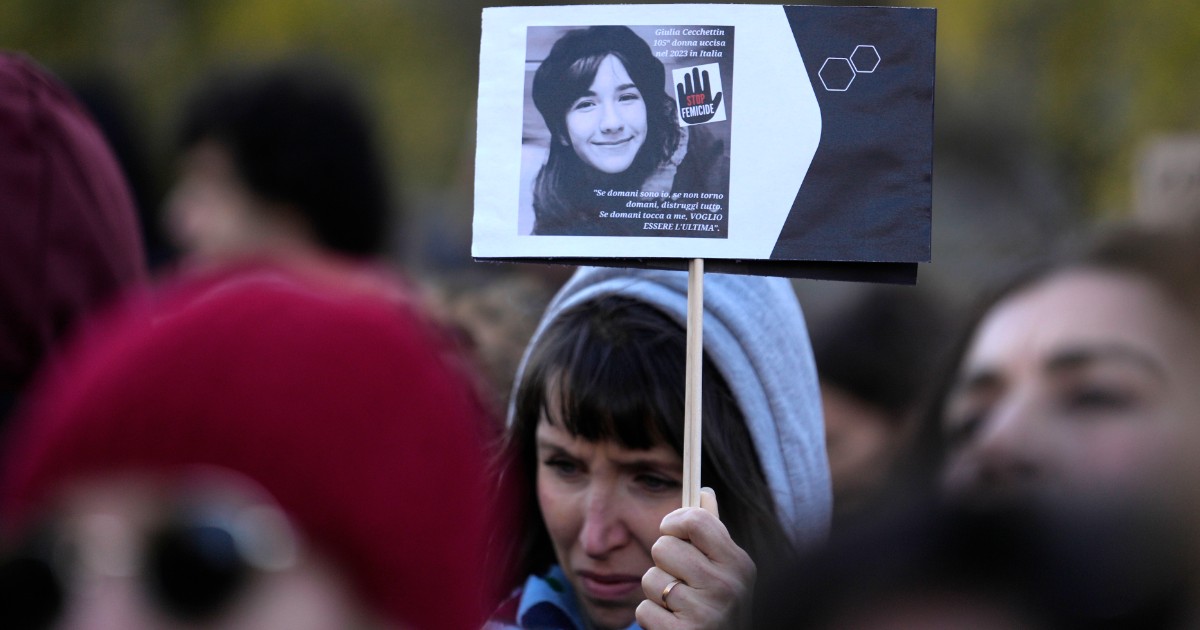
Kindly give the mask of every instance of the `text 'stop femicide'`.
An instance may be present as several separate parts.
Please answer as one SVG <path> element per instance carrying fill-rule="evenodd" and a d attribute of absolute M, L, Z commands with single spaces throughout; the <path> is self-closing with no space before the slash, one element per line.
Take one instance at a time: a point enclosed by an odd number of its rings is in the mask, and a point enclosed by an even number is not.
<path fill-rule="evenodd" d="M 712 5 L 509 7 L 483 10 L 473 255 L 479 259 L 674 267 L 702 257 L 711 271 L 906 282 L 915 280 L 916 264 L 930 259 L 935 11 L 928 9 Z"/>

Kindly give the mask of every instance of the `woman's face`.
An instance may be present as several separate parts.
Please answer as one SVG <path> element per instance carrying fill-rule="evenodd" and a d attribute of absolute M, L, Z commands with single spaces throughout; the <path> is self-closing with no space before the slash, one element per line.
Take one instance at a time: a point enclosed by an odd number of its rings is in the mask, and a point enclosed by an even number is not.
<path fill-rule="evenodd" d="M 646 105 L 641 93 L 622 64 L 616 57 L 609 55 L 601 61 L 589 90 L 570 105 L 566 114 L 566 125 L 571 146 L 582 161 L 595 169 L 608 174 L 622 173 L 630 166 L 644 142 L 647 130 Z"/>
<path fill-rule="evenodd" d="M 537 475 L 536 482 L 539 505 L 560 566 L 574 588 L 582 610 L 595 627 L 624 628 L 634 621 L 636 607 L 643 598 L 640 578 L 653 564 L 650 549 L 658 538 L 661 519 L 681 505 L 682 458 L 669 446 L 661 443 L 645 451 L 626 448 L 613 441 L 590 442 L 569 433 L 554 419 L 542 416 L 536 430 Z"/>
<path fill-rule="evenodd" d="M 233 154 L 220 143 L 205 139 L 189 150 L 183 157 L 179 179 L 172 190 L 166 208 L 167 227 L 173 241 L 186 255 L 200 261 L 219 261 L 251 253 L 276 249 L 312 246 L 314 238 L 308 225 L 295 214 L 256 196 L 237 175 Z"/>
<path fill-rule="evenodd" d="M 1190 458 L 1185 453 L 1200 435 L 1200 336 L 1189 316 L 1146 280 L 1129 273 L 1082 269 L 1059 272 L 1000 301 L 980 323 L 946 404 L 942 427 L 949 450 L 943 476 L 944 487 L 953 497 L 986 503 L 1036 495 L 1117 496 L 1125 492 L 1158 492 L 1171 469 Z"/>
<path fill-rule="evenodd" d="M 205 258 L 217 258 L 254 247 L 265 227 L 259 203 L 237 176 L 232 155 L 221 145 L 213 141 L 202 141 L 184 155 L 179 181 L 173 190 L 167 205 L 168 228 L 176 245 L 189 254 Z"/>

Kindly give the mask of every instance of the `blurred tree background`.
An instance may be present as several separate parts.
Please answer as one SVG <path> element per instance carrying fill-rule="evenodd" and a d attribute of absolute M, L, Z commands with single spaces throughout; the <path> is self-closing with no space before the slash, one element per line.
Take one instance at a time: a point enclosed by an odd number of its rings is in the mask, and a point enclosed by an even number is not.
<path fill-rule="evenodd" d="M 1005 264 L 1039 249 L 1059 235 L 1093 219 L 1124 215 L 1130 208 L 1132 177 L 1140 148 L 1154 136 L 1200 130 L 1200 83 L 1194 80 L 1200 53 L 1200 3 L 1165 0 L 950 0 L 896 4 L 938 7 L 935 180 L 934 263 L 921 273 L 944 277 L 967 291 Z M 124 110 L 146 165 L 142 203 L 152 210 L 160 206 L 173 176 L 173 123 L 189 89 L 215 67 L 271 61 L 298 52 L 328 56 L 355 75 L 375 112 L 407 212 L 395 241 L 405 245 L 402 262 L 417 270 L 468 266 L 480 9 L 488 2 L 461 0 L 6 0 L 0 26 L 0 46 L 30 54 L 74 85 L 104 85 Z"/>

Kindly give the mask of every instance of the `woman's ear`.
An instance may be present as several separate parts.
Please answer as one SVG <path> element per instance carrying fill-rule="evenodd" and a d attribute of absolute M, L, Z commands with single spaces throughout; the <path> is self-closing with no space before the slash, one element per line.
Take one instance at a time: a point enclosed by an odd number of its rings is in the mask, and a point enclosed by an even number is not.
<path fill-rule="evenodd" d="M 564 136 L 559 136 L 559 142 L 565 147 L 570 147 L 570 143 L 568 138 Z"/>

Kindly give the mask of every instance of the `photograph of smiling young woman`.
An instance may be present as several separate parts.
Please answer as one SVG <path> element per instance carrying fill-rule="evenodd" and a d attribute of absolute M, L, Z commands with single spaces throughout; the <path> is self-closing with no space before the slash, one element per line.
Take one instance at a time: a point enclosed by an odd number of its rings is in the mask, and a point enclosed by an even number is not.
<path fill-rule="evenodd" d="M 724 141 L 699 128 L 681 129 L 677 120 L 675 99 L 667 93 L 666 70 L 647 42 L 626 26 L 597 26 L 569 31 L 557 40 L 537 69 L 532 82 L 532 100 L 549 131 L 548 151 L 534 160 L 541 166 L 523 194 L 532 206 L 534 218 L 532 234 L 622 234 L 632 229 L 612 221 L 598 221 L 596 189 L 627 192 L 720 191 L 726 187 L 728 169 Z"/>

